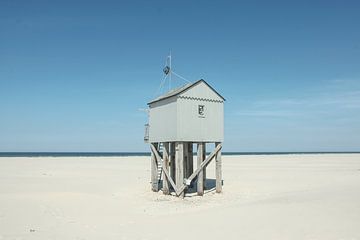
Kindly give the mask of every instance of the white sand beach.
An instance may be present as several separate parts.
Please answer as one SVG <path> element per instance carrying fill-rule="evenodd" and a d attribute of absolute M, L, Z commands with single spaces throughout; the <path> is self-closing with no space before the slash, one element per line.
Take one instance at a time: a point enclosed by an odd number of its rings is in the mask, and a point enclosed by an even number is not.
<path fill-rule="evenodd" d="M 0 239 L 39 239 L 43 240 L 56 239 L 205 239 L 302 239 L 351 240 L 360 239 L 360 154 L 309 154 L 300 155 L 223 156 L 223 193 L 217 194 L 210 190 L 202 198 L 193 194 L 183 199 L 152 192 L 150 188 L 150 161 L 148 157 L 72 157 L 0 158 Z M 207 175 L 209 179 L 214 179 L 214 168 L 213 163 L 208 168 Z"/>

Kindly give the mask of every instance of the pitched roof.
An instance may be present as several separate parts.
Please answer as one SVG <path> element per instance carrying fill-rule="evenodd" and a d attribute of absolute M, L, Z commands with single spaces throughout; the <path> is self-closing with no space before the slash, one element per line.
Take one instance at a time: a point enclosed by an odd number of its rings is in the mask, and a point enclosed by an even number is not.
<path fill-rule="evenodd" d="M 223 97 L 203 79 L 201 79 L 195 82 L 191 83 L 190 83 L 178 88 L 172 90 L 156 98 L 148 103 L 148 105 L 171 97 L 176 96 L 180 94 L 197 85 L 202 82 L 204 83 L 221 98 L 225 101 L 225 98 Z"/>

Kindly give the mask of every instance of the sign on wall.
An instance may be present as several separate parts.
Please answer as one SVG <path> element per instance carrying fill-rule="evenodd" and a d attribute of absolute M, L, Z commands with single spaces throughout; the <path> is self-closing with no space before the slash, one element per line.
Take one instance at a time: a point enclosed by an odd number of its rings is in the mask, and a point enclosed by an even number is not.
<path fill-rule="evenodd" d="M 201 118 L 205 118 L 205 105 L 198 105 L 198 116 Z"/>

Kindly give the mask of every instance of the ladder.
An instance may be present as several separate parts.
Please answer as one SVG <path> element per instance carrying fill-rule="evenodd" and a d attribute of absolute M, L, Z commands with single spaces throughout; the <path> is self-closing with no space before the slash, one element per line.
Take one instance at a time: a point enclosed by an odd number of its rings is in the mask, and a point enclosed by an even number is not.
<path fill-rule="evenodd" d="M 158 182 L 159 184 L 162 176 L 162 170 L 163 172 L 162 168 L 163 162 L 161 157 L 161 161 L 158 161 L 158 164 L 157 175 Z M 159 143 L 158 147 L 158 151 L 161 152 L 163 151 L 163 143 Z"/>

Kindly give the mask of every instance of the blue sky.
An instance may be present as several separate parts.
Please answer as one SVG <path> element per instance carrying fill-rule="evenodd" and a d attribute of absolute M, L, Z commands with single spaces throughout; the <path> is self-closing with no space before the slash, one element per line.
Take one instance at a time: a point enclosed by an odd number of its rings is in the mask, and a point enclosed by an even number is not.
<path fill-rule="evenodd" d="M 356 1 L 30 1 L 2 0 L 0 4 L 0 151 L 147 151 L 149 147 L 142 142 L 146 115 L 137 109 L 146 107 L 146 102 L 155 96 L 163 75 L 162 71 L 166 55 L 172 50 L 174 71 L 193 81 L 203 78 L 221 93 L 227 100 L 225 107 L 225 134 L 224 151 L 360 151 L 360 4 Z M 173 86 L 185 83 L 178 79 L 173 81 Z"/>

